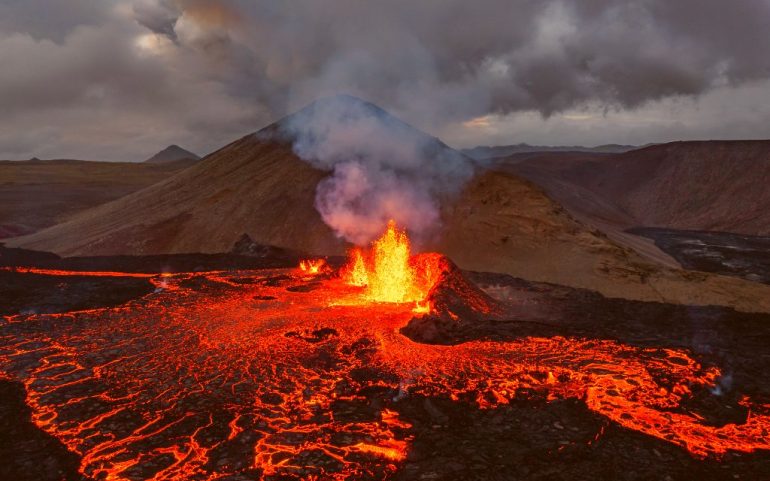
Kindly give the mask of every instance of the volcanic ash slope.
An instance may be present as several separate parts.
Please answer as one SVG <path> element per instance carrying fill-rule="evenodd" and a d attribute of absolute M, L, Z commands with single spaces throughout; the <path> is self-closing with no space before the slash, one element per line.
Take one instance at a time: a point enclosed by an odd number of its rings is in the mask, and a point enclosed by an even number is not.
<path fill-rule="evenodd" d="M 193 161 L 183 160 L 155 164 L 58 159 L 52 160 L 0 161 L 0 238 L 29 234 L 67 220 L 75 214 L 121 197 L 154 184 L 192 165 Z"/>
<path fill-rule="evenodd" d="M 245 232 L 257 243 L 294 247 L 307 252 L 343 253 L 342 244 L 324 223 L 314 208 L 315 187 L 325 174 L 309 165 L 294 155 L 290 145 L 260 140 L 254 135 L 250 134 L 226 146 L 183 172 L 143 190 L 82 213 L 71 220 L 30 236 L 14 239 L 13 244 L 70 255 L 148 254 L 197 252 L 208 253 L 228 251 Z"/>

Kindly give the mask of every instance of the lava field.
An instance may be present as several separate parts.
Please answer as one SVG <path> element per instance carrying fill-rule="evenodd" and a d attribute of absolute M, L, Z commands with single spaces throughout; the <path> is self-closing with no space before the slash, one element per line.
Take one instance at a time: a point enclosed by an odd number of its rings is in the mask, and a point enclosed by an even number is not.
<path fill-rule="evenodd" d="M 414 312 L 414 304 L 372 302 L 330 269 L 310 273 L 297 268 L 164 274 L 14 270 L 15 275 L 111 279 L 135 278 L 150 282 L 155 289 L 114 306 L 41 314 L 28 313 L 4 316 L 0 329 L 0 372 L 7 380 L 21 382 L 34 425 L 78 456 L 77 475 L 93 479 L 268 479 L 630 479 L 700 472 L 703 479 L 730 479 L 767 472 L 770 446 L 770 404 L 761 392 L 758 399 L 736 392 L 721 400 L 719 392 L 723 373 L 719 365 L 701 363 L 689 348 L 639 346 L 604 337 L 518 334 L 499 340 L 486 335 L 453 344 L 432 344 L 413 340 L 421 325 L 461 324 L 458 314 L 477 313 L 479 325 L 496 322 L 491 315 L 516 315 L 502 299 L 484 312 L 481 300 L 492 300 L 447 261 L 432 291 L 431 313 Z M 615 449 L 624 453 L 598 470 L 585 460 L 606 457 Z M 732 404 L 732 419 L 713 405 Z M 652 464 L 627 468 L 652 453 Z"/>

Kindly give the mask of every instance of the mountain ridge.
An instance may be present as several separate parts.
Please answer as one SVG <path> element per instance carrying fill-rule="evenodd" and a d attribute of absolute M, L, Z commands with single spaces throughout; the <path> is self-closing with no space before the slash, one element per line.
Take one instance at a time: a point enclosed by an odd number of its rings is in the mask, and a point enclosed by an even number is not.
<path fill-rule="evenodd" d="M 532 145 L 525 143 L 496 146 L 481 146 L 481 145 L 466 149 L 461 149 L 461 152 L 477 160 L 482 160 L 509 156 L 513 154 L 524 153 L 551 152 L 585 152 L 608 153 L 621 153 L 655 144 L 648 144 L 641 147 L 632 145 L 612 144 L 604 144 L 593 147 L 577 146 L 544 146 Z"/>
<path fill-rule="evenodd" d="M 9 239 L 7 245 L 54 252 L 63 255 L 82 255 L 202 253 L 229 252 L 244 233 L 256 243 L 320 255 L 341 255 L 349 247 L 322 218 L 315 206 L 317 187 L 331 173 L 300 158 L 290 141 L 279 142 L 251 133 L 223 147 L 188 168 L 156 184 L 116 200 L 77 214 L 70 220 L 31 235 Z M 510 274 L 523 278 L 595 290 L 608 296 L 690 304 L 721 304 L 749 311 L 770 310 L 770 288 L 735 279 L 668 269 L 647 261 L 632 250 L 619 245 L 595 229 L 583 224 L 534 184 L 517 175 L 494 169 L 481 169 L 456 195 L 440 198 L 441 230 L 432 241 L 420 244 L 425 249 L 436 249 L 454 259 L 462 268 Z M 428 141 L 441 152 L 445 144 Z M 261 130 L 263 134 L 277 127 L 274 123 Z"/>
<path fill-rule="evenodd" d="M 196 154 L 185 149 L 175 144 L 172 144 L 145 160 L 144 163 L 165 163 L 183 160 L 200 160 L 201 157 Z"/>

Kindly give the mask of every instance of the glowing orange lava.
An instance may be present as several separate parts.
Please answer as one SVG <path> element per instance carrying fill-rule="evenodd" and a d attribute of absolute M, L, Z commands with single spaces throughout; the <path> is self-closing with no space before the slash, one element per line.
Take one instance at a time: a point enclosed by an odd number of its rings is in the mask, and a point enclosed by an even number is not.
<path fill-rule="evenodd" d="M 365 287 L 364 296 L 368 301 L 394 303 L 416 303 L 416 312 L 429 312 L 429 303 L 424 301 L 435 281 L 426 265 L 413 265 L 409 238 L 405 232 L 398 229 L 395 222 L 390 220 L 385 233 L 378 239 L 373 242 L 370 251 L 365 255 L 357 248 L 352 250 L 348 264 L 342 270 L 345 282 L 350 285 Z"/>
<path fill-rule="evenodd" d="M 721 373 L 718 367 L 702 365 L 688 349 L 631 346 L 612 340 L 524 336 L 508 341 L 475 340 L 452 346 L 417 343 L 399 332 L 415 316 L 406 300 L 423 300 L 410 291 L 442 276 L 430 254 L 409 259 L 407 239 L 392 226 L 367 269 L 368 279 L 377 279 L 377 259 L 392 246 L 398 255 L 380 264 L 396 271 L 408 289 L 389 283 L 376 291 L 396 301 L 335 305 L 332 300 L 361 295 L 361 289 L 337 278 L 311 282 L 295 269 L 175 274 L 150 280 L 162 289 L 117 307 L 64 313 L 5 316 L 0 322 L 0 375 L 23 382 L 34 423 L 80 456 L 80 472 L 95 479 L 172 481 L 205 479 L 378 480 L 391 478 L 402 466 L 415 435 L 404 404 L 420 397 L 443 397 L 468 404 L 469 408 L 489 409 L 529 399 L 575 399 L 610 422 L 680 447 L 696 457 L 718 458 L 726 453 L 770 450 L 770 405 L 746 398 L 740 402 L 751 411 L 745 421 L 714 425 L 686 407 L 695 394 L 714 386 Z M 581 442 L 590 446 L 604 431 L 586 433 Z"/>
<path fill-rule="evenodd" d="M 0 271 L 24 273 L 55 276 L 75 276 L 98 277 L 125 277 L 150 278 L 159 276 L 170 276 L 170 274 L 142 273 L 123 272 L 103 271 L 79 271 L 67 270 L 49 269 L 30 267 L 0 267 Z"/>
<path fill-rule="evenodd" d="M 350 285 L 364 287 L 368 285 L 368 274 L 363 255 L 360 249 L 354 248 L 351 252 L 348 265 L 342 270 L 346 281 Z"/>
<path fill-rule="evenodd" d="M 299 267 L 302 272 L 313 275 L 318 274 L 322 272 L 328 268 L 324 259 L 312 259 L 300 260 Z"/>
<path fill-rule="evenodd" d="M 431 304 L 429 300 L 424 300 L 426 301 L 416 301 L 415 306 L 412 310 L 412 312 L 422 314 L 426 314 L 431 312 Z"/>

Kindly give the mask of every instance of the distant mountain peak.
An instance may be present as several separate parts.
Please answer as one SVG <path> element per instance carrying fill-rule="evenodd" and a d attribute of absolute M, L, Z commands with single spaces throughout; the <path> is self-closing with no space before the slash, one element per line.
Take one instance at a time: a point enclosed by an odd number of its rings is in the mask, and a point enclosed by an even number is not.
<path fill-rule="evenodd" d="M 153 163 L 161 163 L 172 162 L 185 159 L 192 160 L 199 160 L 200 156 L 185 149 L 175 144 L 172 144 L 165 148 L 148 159 L 144 162 Z"/>
<path fill-rule="evenodd" d="M 419 156 L 426 158 L 451 157 L 455 160 L 470 160 L 435 137 L 411 125 L 373 103 L 349 94 L 339 94 L 319 98 L 256 133 L 256 137 L 261 140 L 276 141 L 291 144 L 295 153 L 304 160 L 309 161 L 319 168 L 331 168 L 338 157 L 349 158 L 379 157 L 388 164 L 387 159 L 406 155 Z"/>

